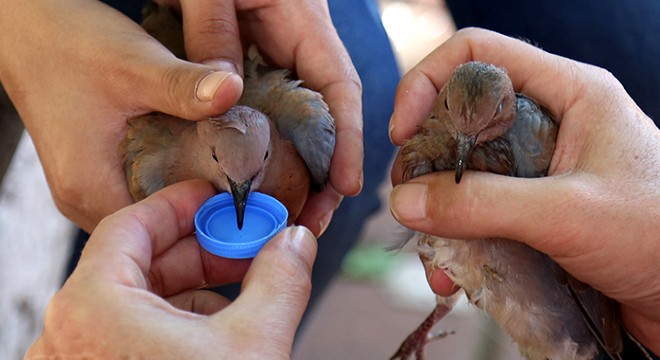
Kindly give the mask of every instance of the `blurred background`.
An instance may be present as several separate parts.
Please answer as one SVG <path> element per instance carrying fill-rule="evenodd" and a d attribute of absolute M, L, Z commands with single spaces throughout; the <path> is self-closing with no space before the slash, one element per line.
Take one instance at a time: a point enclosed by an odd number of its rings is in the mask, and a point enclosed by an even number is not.
<path fill-rule="evenodd" d="M 417 327 L 432 310 L 435 300 L 428 287 L 420 261 L 410 244 L 400 252 L 388 252 L 383 249 L 405 238 L 405 233 L 392 218 L 387 208 L 387 197 L 391 188 L 388 181 L 380 186 L 384 207 L 369 223 L 362 239 L 345 260 L 341 276 L 336 279 L 301 330 L 293 359 L 388 359 L 410 332 Z M 26 349 L 39 334 L 44 310 L 48 300 L 59 287 L 74 231 L 73 225 L 60 215 L 52 202 L 42 170 L 30 139 L 24 132 L 18 118 L 4 94 L 0 94 L 0 234 L 0 359 L 21 359 Z M 442 2 L 437 0 L 379 0 L 382 19 L 397 55 L 403 73 L 454 33 L 455 27 Z M 516 349 L 488 318 L 464 302 L 439 324 L 438 329 L 456 331 L 453 335 L 429 344 L 426 353 L 428 359 L 520 359 Z"/>

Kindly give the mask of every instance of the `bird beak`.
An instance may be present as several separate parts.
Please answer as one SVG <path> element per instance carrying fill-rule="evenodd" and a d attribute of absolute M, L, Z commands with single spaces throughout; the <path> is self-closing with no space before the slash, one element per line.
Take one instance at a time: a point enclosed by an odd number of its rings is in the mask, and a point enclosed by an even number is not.
<path fill-rule="evenodd" d="M 457 148 L 456 153 L 457 161 L 456 166 L 455 181 L 457 184 L 461 182 L 460 181 L 469 159 L 475 146 L 476 140 L 476 136 L 469 136 L 461 132 L 456 133 Z"/>
<path fill-rule="evenodd" d="M 227 177 L 228 182 L 230 186 L 231 194 L 233 198 L 236 212 L 237 224 L 239 230 L 243 228 L 244 217 L 246 205 L 251 186 L 252 181 L 250 180 L 244 182 L 239 184 L 235 182 L 231 179 Z"/>

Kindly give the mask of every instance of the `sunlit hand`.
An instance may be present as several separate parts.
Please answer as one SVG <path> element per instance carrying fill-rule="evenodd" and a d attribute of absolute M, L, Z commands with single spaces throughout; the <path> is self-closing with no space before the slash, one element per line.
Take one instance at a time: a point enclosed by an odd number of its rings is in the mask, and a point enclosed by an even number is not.
<path fill-rule="evenodd" d="M 127 207 L 103 220 L 92 235 L 76 269 L 64 286 L 49 303 L 43 333 L 27 353 L 26 358 L 147 358 L 170 359 L 193 358 L 264 358 L 289 359 L 296 330 L 307 303 L 311 285 L 311 269 L 316 253 L 316 241 L 310 232 L 302 227 L 287 228 L 266 244 L 253 261 L 223 259 L 201 250 L 193 234 L 193 215 L 204 200 L 215 193 L 210 184 L 198 180 L 173 185 L 134 205 Z M 219 295 L 199 288 L 242 280 L 242 292 L 233 303 Z"/>
<path fill-rule="evenodd" d="M 398 221 L 411 229 L 449 238 L 468 239 L 500 237 L 521 241 L 549 255 L 574 276 L 620 302 L 624 321 L 628 330 L 656 353 L 660 353 L 660 283 L 655 270 L 660 261 L 660 132 L 649 118 L 640 110 L 613 76 L 604 70 L 552 55 L 523 42 L 484 30 L 470 29 L 460 32 L 433 52 L 402 79 L 397 92 L 390 132 L 394 144 L 401 144 L 414 133 L 433 105 L 439 90 L 457 65 L 474 59 L 507 68 L 516 90 L 537 100 L 548 108 L 561 125 L 548 177 L 537 179 L 522 179 L 469 171 L 458 186 L 454 183 L 454 173 L 439 173 L 413 179 L 410 184 L 396 186 L 391 196 L 391 209 Z M 431 286 L 438 294 L 447 295 L 454 291 L 452 283 L 442 271 L 434 271 L 430 279 Z M 401 169 L 395 165 L 392 176 L 395 185 L 401 182 Z"/>

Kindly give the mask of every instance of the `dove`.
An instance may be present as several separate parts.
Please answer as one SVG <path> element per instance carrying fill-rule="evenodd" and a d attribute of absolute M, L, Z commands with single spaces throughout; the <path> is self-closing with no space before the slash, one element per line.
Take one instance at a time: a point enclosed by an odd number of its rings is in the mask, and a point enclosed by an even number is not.
<path fill-rule="evenodd" d="M 242 229 L 246 204 L 250 191 L 259 191 L 270 195 L 281 201 L 289 211 L 288 223 L 292 223 L 299 215 L 310 191 L 321 191 L 327 183 L 330 164 L 335 144 L 335 123 L 321 94 L 301 86 L 302 81 L 293 79 L 289 70 L 270 68 L 253 45 L 246 54 L 244 90 L 238 104 L 222 114 L 197 121 L 189 121 L 162 113 L 151 113 L 131 118 L 127 122 L 127 133 L 120 146 L 124 162 L 129 192 L 136 201 L 170 184 L 191 179 L 209 180 L 220 191 L 231 192 L 236 210 L 238 227 Z M 145 6 L 143 28 L 179 57 L 185 58 L 181 23 L 169 8 L 150 3 Z"/>
<path fill-rule="evenodd" d="M 417 232 L 418 251 L 426 269 L 440 268 L 462 291 L 450 297 L 437 297 L 437 306 L 421 326 L 405 340 L 392 359 L 423 358 L 423 347 L 431 338 L 444 336 L 448 333 L 430 335 L 431 328 L 450 311 L 458 296 L 464 293 L 470 302 L 490 315 L 511 337 L 518 345 L 522 355 L 531 360 L 565 360 L 620 359 L 622 341 L 615 302 L 594 289 L 573 278 L 548 256 L 520 242 L 499 238 L 472 240 L 448 239 Z M 436 171 L 455 170 L 455 180 L 458 187 L 465 170 L 487 171 L 503 175 L 529 178 L 546 176 L 554 150 L 558 128 L 548 112 L 533 100 L 515 92 L 505 69 L 481 62 L 468 62 L 457 67 L 439 94 L 433 112 L 423 123 L 419 132 L 403 145 L 398 155 L 404 181 Z"/>

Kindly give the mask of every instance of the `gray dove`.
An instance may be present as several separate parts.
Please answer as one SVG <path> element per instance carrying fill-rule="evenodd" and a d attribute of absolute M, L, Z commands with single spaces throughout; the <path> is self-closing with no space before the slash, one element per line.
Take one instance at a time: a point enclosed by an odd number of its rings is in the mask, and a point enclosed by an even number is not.
<path fill-rule="evenodd" d="M 532 360 L 570 360 L 621 359 L 622 341 L 615 303 L 594 289 L 574 279 L 548 256 L 522 243 L 505 239 L 458 240 L 417 233 L 419 255 L 426 268 L 441 268 L 454 283 L 460 287 L 471 303 L 484 310 L 512 337 L 525 357 Z M 456 68 L 447 83 L 441 90 L 432 114 L 422 125 L 419 133 L 410 139 L 400 150 L 397 161 L 402 165 L 403 181 L 436 171 L 455 170 L 455 181 L 460 183 L 464 170 L 487 171 L 515 177 L 539 177 L 547 175 L 555 144 L 558 128 L 547 111 L 530 98 L 515 92 L 506 71 L 493 65 L 477 62 L 469 62 Z M 430 331 L 434 324 L 450 311 L 460 292 L 449 298 L 439 297 L 435 310 L 418 329 L 406 339 L 392 359 L 423 358 L 423 346 L 431 338 Z"/>
<path fill-rule="evenodd" d="M 223 114 L 198 121 L 189 121 L 160 113 L 152 113 L 129 119 L 127 134 L 120 147 L 125 163 L 125 169 L 130 192 L 135 200 L 139 200 L 167 185 L 189 179 L 204 179 L 213 183 L 218 190 L 230 192 L 233 197 L 237 215 L 238 228 L 242 228 L 246 203 L 249 192 L 259 190 L 282 201 L 289 211 L 289 224 L 296 219 L 305 203 L 310 190 L 320 190 L 326 185 L 335 142 L 335 124 L 328 107 L 320 94 L 301 86 L 302 81 L 293 79 L 289 70 L 269 68 L 253 46 L 248 52 L 245 61 L 244 91 L 237 105 Z M 179 57 L 185 57 L 181 23 L 170 9 L 151 3 L 145 7 L 143 27 Z"/>

